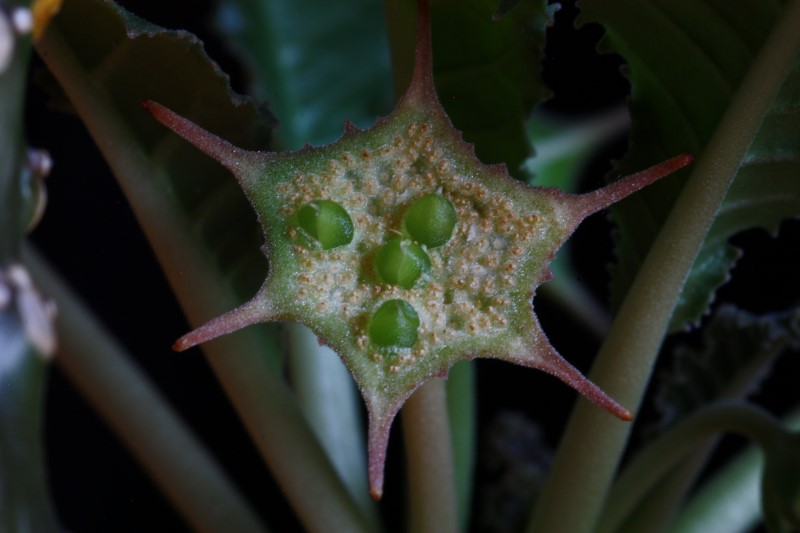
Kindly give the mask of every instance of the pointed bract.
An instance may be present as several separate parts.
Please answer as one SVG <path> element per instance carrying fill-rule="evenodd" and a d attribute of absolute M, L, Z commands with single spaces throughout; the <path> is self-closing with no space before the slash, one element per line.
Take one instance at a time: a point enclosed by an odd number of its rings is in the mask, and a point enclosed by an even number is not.
<path fill-rule="evenodd" d="M 347 124 L 342 138 L 328 146 L 277 154 L 247 152 L 235 147 L 151 101 L 143 105 L 153 116 L 232 170 L 244 188 L 263 226 L 271 270 L 259 294 L 251 301 L 184 336 L 174 346 L 181 350 L 256 322 L 287 319 L 305 324 L 337 352 L 353 375 L 366 402 L 369 418 L 369 474 L 372 497 L 381 497 L 385 454 L 392 421 L 407 398 L 429 378 L 443 376 L 456 361 L 478 357 L 501 359 L 551 373 L 623 421 L 633 417 L 562 358 L 548 341 L 533 311 L 532 298 L 538 285 L 550 278 L 549 262 L 582 219 L 690 162 L 690 156 L 680 156 L 586 195 L 570 195 L 553 189 L 530 187 L 510 178 L 503 165 L 483 166 L 446 117 L 433 88 L 427 2 L 421 2 L 415 72 L 411 86 L 390 115 L 363 132 Z M 426 220 L 411 220 L 415 235 L 437 235 L 427 244 L 419 243 L 430 262 L 402 286 L 389 284 L 374 271 L 376 252 L 392 239 L 413 240 L 406 226 L 415 201 L 435 194 L 432 204 L 455 209 L 455 225 L 449 208 L 445 226 L 426 228 Z M 312 217 L 323 200 L 337 216 Z M 345 232 L 347 239 L 326 238 Z M 350 219 L 353 227 L 337 227 Z"/>

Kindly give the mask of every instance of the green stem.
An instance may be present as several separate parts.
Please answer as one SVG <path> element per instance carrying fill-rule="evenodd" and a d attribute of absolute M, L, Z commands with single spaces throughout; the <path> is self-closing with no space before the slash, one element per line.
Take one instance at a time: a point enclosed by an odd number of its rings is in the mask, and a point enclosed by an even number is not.
<path fill-rule="evenodd" d="M 626 519 L 620 531 L 637 531 L 643 526 L 648 533 L 660 533 L 666 528 L 679 505 L 685 498 L 689 490 L 695 481 L 698 473 L 706 463 L 717 443 L 718 438 L 711 438 L 700 444 L 675 465 L 672 471 L 666 473 L 646 495 L 641 495 L 639 502 Z M 600 520 L 601 527 L 606 523 L 605 511 L 614 505 L 608 505 L 604 510 L 604 514 Z"/>
<path fill-rule="evenodd" d="M 467 531 L 470 514 L 475 457 L 475 423 L 476 411 L 475 376 L 475 365 L 473 361 L 458 361 L 450 370 L 446 384 L 447 392 L 447 407 L 453 444 L 453 460 L 455 472 L 455 482 L 460 526 L 462 531 Z"/>
<path fill-rule="evenodd" d="M 109 96 L 86 72 L 56 27 L 51 26 L 37 48 L 52 72 L 59 81 L 113 170 L 169 281 L 190 322 L 196 326 L 236 306 L 234 293 L 211 265 L 207 253 L 199 244 L 187 220 L 179 214 L 178 203 L 165 179 L 157 179 L 165 170 L 154 163 L 137 142 L 117 112 Z M 305 420 L 279 371 L 265 355 L 275 351 L 276 340 L 264 334 L 264 328 L 252 327 L 208 343 L 203 347 L 211 366 L 255 443 L 306 529 L 313 532 L 342 531 L 367 531 L 365 520 L 350 497 Z"/>
<path fill-rule="evenodd" d="M 624 531 L 635 531 L 643 526 L 651 530 L 654 524 L 663 524 L 665 528 L 669 523 L 716 446 L 718 439 L 713 438 L 698 446 L 681 461 L 680 465 L 675 468 L 662 479 L 656 487 L 651 490 L 638 506 L 634 514 L 627 521 Z M 763 345 L 731 378 L 726 387 L 718 392 L 717 400 L 730 400 L 744 397 L 748 391 L 752 389 L 763 374 L 764 368 L 772 362 L 788 344 L 788 339 L 779 337 Z M 610 500 L 620 493 L 614 490 Z M 606 507 L 613 506 L 613 502 Z"/>
<path fill-rule="evenodd" d="M 696 256 L 744 156 L 800 47 L 800 1 L 794 0 L 787 5 L 738 90 L 702 156 L 697 161 L 694 170 L 643 264 L 616 318 L 590 375 L 591 379 L 622 404 L 633 410 L 638 408 L 647 385 L 674 307 Z M 583 400 L 579 400 L 561 442 L 550 477 L 528 528 L 528 532 L 568 531 L 572 533 L 587 533 L 593 530 L 627 441 L 629 426 L 610 417 Z M 591 453 L 587 453 L 587 443 L 591 443 Z"/>
<path fill-rule="evenodd" d="M 690 502 L 666 531 L 670 533 L 744 533 L 751 532 L 758 522 L 761 514 L 760 484 L 764 463 L 764 456 L 757 448 L 750 448 L 725 467 L 723 471 L 719 473 L 703 486 L 700 492 L 692 498 Z"/>
<path fill-rule="evenodd" d="M 184 518 L 198 532 L 238 531 L 252 533 L 266 532 L 254 511 L 245 504 L 245 500 L 177 415 L 128 357 L 116 341 L 110 337 L 88 310 L 35 252 L 26 249 L 26 262 L 43 290 L 56 301 L 59 311 L 57 324 L 60 346 L 57 363 L 71 381 L 108 423 Z"/>
<path fill-rule="evenodd" d="M 288 365 L 291 382 L 299 403 L 307 419 L 341 479 L 370 523 L 370 531 L 380 531 L 380 524 L 374 502 L 369 495 L 365 446 L 366 437 L 360 410 L 359 397 L 351 376 L 337 354 L 328 347 L 321 345 L 316 335 L 305 326 L 298 324 L 287 324 L 288 344 Z"/>
<path fill-rule="evenodd" d="M 454 533 L 459 530 L 451 438 L 448 421 L 445 384 L 442 380 L 434 378 L 422 385 L 411 397 L 402 409 L 403 432 L 407 458 L 410 498 L 410 517 L 409 532 L 421 532 Z"/>
<path fill-rule="evenodd" d="M 763 410 L 741 403 L 722 403 L 704 408 L 684 419 L 662 435 L 647 448 L 638 454 L 615 485 L 604 511 L 602 522 L 597 530 L 598 533 L 612 533 L 620 530 L 622 523 L 636 506 L 665 475 L 672 471 L 677 463 L 684 458 L 697 446 L 721 432 L 731 432 L 743 434 L 758 444 L 763 448 L 784 432 L 780 423 Z"/>
<path fill-rule="evenodd" d="M 762 454 L 757 450 L 751 447 L 729 463 L 702 486 L 667 530 L 668 533 L 744 533 L 752 530 L 761 513 L 760 486 L 764 460 Z M 800 431 L 800 408 L 796 407 L 785 419 L 786 427 L 792 431 Z"/>

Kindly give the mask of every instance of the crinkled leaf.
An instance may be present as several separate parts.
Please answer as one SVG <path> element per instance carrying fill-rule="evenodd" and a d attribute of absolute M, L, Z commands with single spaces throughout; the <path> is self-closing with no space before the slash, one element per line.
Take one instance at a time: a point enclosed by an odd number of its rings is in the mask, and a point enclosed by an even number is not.
<path fill-rule="evenodd" d="M 632 85 L 631 112 L 634 120 L 630 152 L 620 166 L 620 171 L 641 166 L 645 162 L 663 159 L 668 154 L 686 152 L 701 155 L 744 76 L 753 65 L 756 55 L 781 13 L 782 3 L 751 0 L 736 3 L 692 0 L 608 1 L 584 0 L 582 22 L 600 22 L 608 31 L 600 47 L 619 53 L 626 59 Z M 741 162 L 736 178 L 700 253 L 673 316 L 671 327 L 674 331 L 698 320 L 712 299 L 715 289 L 725 281 L 738 254 L 727 242 L 728 237 L 747 228 L 760 227 L 775 231 L 780 220 L 800 214 L 800 83 L 800 63 L 796 63 L 768 111 L 752 145 Z M 618 306 L 687 177 L 683 173 L 614 208 L 612 212 L 619 229 L 617 240 L 619 257 L 612 290 L 613 304 Z"/>
<path fill-rule="evenodd" d="M 217 17 L 219 28 L 245 60 L 253 85 L 252 89 L 257 97 L 267 99 L 281 124 L 275 135 L 290 148 L 298 148 L 304 143 L 320 144 L 332 141 L 341 134 L 343 124 L 347 119 L 362 127 L 371 124 L 391 107 L 391 78 L 382 4 L 373 0 L 356 0 L 348 2 L 345 10 L 339 3 L 316 0 L 293 1 L 289 0 L 226 0 L 221 3 Z"/>
<path fill-rule="evenodd" d="M 662 375 L 655 403 L 662 416 L 657 426 L 662 430 L 687 414 L 712 401 L 728 397 L 745 395 L 757 387 L 766 375 L 772 361 L 786 349 L 800 347 L 800 308 L 789 311 L 756 316 L 728 304 L 718 309 L 705 329 L 703 346 L 700 350 L 682 346 L 677 348 L 671 370 Z"/>

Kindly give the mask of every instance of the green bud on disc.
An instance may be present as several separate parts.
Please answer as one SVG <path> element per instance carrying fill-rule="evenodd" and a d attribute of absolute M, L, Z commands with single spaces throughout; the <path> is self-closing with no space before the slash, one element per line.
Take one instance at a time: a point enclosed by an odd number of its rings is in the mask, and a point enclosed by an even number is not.
<path fill-rule="evenodd" d="M 317 200 L 309 203 L 300 208 L 297 215 L 298 222 L 301 228 L 320 243 L 323 249 L 328 250 L 340 246 L 348 244 L 352 241 L 354 230 L 353 223 L 347 211 L 338 203 L 328 200 Z"/>
<path fill-rule="evenodd" d="M 399 299 L 385 301 L 374 313 L 369 324 L 369 336 L 374 344 L 384 347 L 401 347 L 406 348 L 414 346 L 418 338 L 419 318 L 413 307 L 406 301 Z"/>
<path fill-rule="evenodd" d="M 378 276 L 387 283 L 397 285 L 406 289 L 411 288 L 422 272 L 430 268 L 430 259 L 421 246 L 411 241 L 395 238 L 384 244 L 379 250 L 375 259 L 375 266 Z"/>
<path fill-rule="evenodd" d="M 443 245 L 451 238 L 457 219 L 455 208 L 449 200 L 438 194 L 429 194 L 416 200 L 411 206 L 406 214 L 405 225 L 410 235 L 419 242 L 429 247 L 435 247 Z"/>

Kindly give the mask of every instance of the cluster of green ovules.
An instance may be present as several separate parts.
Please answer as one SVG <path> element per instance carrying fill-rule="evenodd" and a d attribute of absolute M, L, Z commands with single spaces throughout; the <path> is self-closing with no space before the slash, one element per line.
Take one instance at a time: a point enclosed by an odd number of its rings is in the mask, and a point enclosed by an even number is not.
<path fill-rule="evenodd" d="M 509 196 L 485 187 L 470 176 L 460 175 L 433 141 L 428 123 L 417 123 L 377 150 L 346 153 L 329 161 L 324 171 L 312 174 L 297 174 L 276 187 L 282 215 L 289 221 L 287 232 L 297 267 L 290 289 L 296 305 L 317 316 L 346 321 L 358 350 L 393 374 L 421 359 L 438 346 L 506 330 L 513 313 L 512 292 L 526 250 L 537 233 L 537 215 L 514 204 Z"/>

